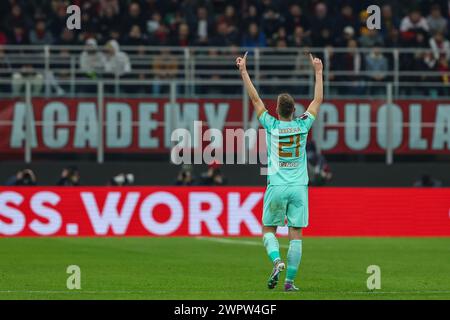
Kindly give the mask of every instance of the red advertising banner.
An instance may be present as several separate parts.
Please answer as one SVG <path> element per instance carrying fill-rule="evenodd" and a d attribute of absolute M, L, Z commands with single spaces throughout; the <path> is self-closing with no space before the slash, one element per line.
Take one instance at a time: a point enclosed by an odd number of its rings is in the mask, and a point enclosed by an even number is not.
<path fill-rule="evenodd" d="M 0 187 L 0 237 L 38 236 L 198 236 L 261 236 L 261 221 L 264 187 L 218 187 L 214 188 L 198 187 L 126 187 L 122 188 L 102 187 L 18 187 L 12 188 Z M 450 188 L 424 189 L 404 188 L 310 188 L 310 214 L 309 225 L 303 232 L 307 236 L 450 236 Z M 280 229 L 280 234 L 286 234 L 286 227 Z"/>
<path fill-rule="evenodd" d="M 243 114 L 242 99 L 179 99 L 174 106 L 164 99 L 106 99 L 104 106 L 104 140 L 105 152 L 150 153 L 148 152 L 167 153 L 174 144 L 170 138 L 175 129 L 184 128 L 193 134 L 196 121 L 201 121 L 200 132 L 201 143 L 203 147 L 210 142 L 204 132 L 212 127 L 225 133 L 226 129 L 239 129 L 243 127 Z M 327 154 L 346 153 L 380 154 L 385 152 L 387 128 L 386 123 L 388 107 L 384 101 L 357 99 L 355 100 L 330 100 L 322 103 L 320 115 L 311 135 L 316 140 L 320 133 L 322 140 L 321 149 Z M 99 125 L 96 99 L 50 99 L 35 98 L 32 102 L 33 106 L 32 125 L 31 131 L 33 152 L 94 152 L 97 146 Z M 392 143 L 395 154 L 435 154 L 450 153 L 450 101 L 398 100 L 393 104 L 391 115 L 393 122 Z M 25 135 L 25 117 L 26 107 L 23 102 L 11 99 L 0 100 L 0 154 L 23 153 Z M 260 128 L 254 113 L 250 109 L 249 120 L 249 128 L 254 130 Z M 310 101 L 300 100 L 297 104 L 297 114 L 302 113 Z M 275 100 L 265 101 L 270 113 L 275 114 Z M 249 144 L 249 149 L 257 148 L 262 136 Z M 235 146 L 228 150 L 226 145 L 222 147 L 225 151 L 234 151 Z M 192 147 L 196 147 L 197 141 L 193 141 Z"/>

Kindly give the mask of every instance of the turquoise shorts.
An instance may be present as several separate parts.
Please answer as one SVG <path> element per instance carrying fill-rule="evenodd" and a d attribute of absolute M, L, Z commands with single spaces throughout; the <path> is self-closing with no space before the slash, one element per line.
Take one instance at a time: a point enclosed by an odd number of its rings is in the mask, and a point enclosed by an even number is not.
<path fill-rule="evenodd" d="M 286 218 L 288 227 L 301 227 L 303 228 L 308 226 L 308 186 L 304 186 L 290 185 L 286 186 L 280 185 L 268 185 L 264 197 L 264 205 L 262 222 L 264 226 L 285 226 Z"/>

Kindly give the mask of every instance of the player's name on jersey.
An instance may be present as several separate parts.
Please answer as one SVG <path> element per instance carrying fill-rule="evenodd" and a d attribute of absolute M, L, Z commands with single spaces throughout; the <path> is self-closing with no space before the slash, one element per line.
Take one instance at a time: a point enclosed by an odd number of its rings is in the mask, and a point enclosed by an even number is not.
<path fill-rule="evenodd" d="M 279 163 L 279 167 L 283 167 L 292 168 L 297 167 L 299 166 L 299 162 L 284 162 L 280 161 Z"/>
<path fill-rule="evenodd" d="M 296 133 L 300 132 L 300 128 L 296 127 L 290 127 L 288 128 L 280 128 L 278 129 L 279 134 L 283 134 Z"/>

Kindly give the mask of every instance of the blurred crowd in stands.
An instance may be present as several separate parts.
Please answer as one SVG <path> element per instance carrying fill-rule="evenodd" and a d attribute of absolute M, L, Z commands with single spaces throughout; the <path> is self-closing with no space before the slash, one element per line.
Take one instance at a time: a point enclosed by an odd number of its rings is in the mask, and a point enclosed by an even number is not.
<path fill-rule="evenodd" d="M 210 164 L 206 171 L 201 173 L 198 177 L 195 176 L 192 165 L 183 165 L 176 179 L 175 185 L 184 186 L 192 186 L 196 185 L 205 186 L 219 186 L 227 184 L 227 180 L 220 168 L 222 166 L 217 163 Z M 36 175 L 31 168 L 27 168 L 19 170 L 5 181 L 3 185 L 10 186 L 34 186 L 39 185 Z M 81 184 L 80 172 L 77 166 L 68 166 L 63 168 L 57 181 L 55 181 L 55 185 L 60 186 L 80 186 Z M 130 186 L 135 185 L 135 175 L 132 173 L 122 172 L 110 178 L 105 184 L 109 186 Z"/>
<path fill-rule="evenodd" d="M 282 0 L 106 0 L 36 0 L 32 1 L 20 0 L 3 0 L 0 5 L 0 16 L 2 23 L 0 38 L 0 44 L 83 44 L 88 38 L 96 38 L 101 44 L 113 39 L 125 45 L 217 46 L 244 46 L 248 47 L 283 46 L 306 46 L 323 47 L 328 45 L 339 46 L 348 46 L 351 38 L 360 46 L 423 46 L 426 42 L 417 35 L 421 33 L 425 39 L 438 33 L 444 40 L 448 33 L 448 0 L 427 1 L 423 0 L 378 1 L 352 0 L 314 0 L 304 1 Z M 66 28 L 66 7 L 71 4 L 80 5 L 82 30 L 74 32 Z M 382 26 L 380 31 L 367 30 L 366 21 L 368 15 L 366 8 L 374 3 L 381 6 Z"/>
<path fill-rule="evenodd" d="M 38 181 L 36 175 L 31 168 L 26 168 L 24 169 L 18 170 L 15 174 L 8 178 L 4 185 L 8 186 L 34 186 L 38 185 Z M 60 186 L 81 186 L 80 172 L 77 166 L 67 166 L 61 170 L 59 179 L 55 183 L 55 185 Z M 131 173 L 119 173 L 111 178 L 106 184 L 109 186 L 129 186 L 134 185 L 134 175 Z"/>
<path fill-rule="evenodd" d="M 35 173 L 29 168 L 24 168 L 26 169 L 19 170 L 6 181 L 5 184 L 7 186 L 34 186 L 38 185 L 38 181 Z M 80 174 L 78 168 L 75 166 L 68 166 L 61 171 L 60 178 L 56 181 L 55 185 L 62 186 L 80 186 Z"/>
<path fill-rule="evenodd" d="M 182 165 L 178 173 L 174 184 L 178 186 L 223 186 L 228 184 L 228 180 L 222 170 L 222 166 L 218 161 L 214 161 L 208 165 L 206 170 L 197 175 L 195 174 L 193 165 L 187 164 Z M 308 173 L 311 185 L 318 186 L 327 184 L 332 178 L 332 173 L 328 164 L 324 156 L 318 153 L 314 142 L 312 140 L 306 145 L 308 166 Z M 18 171 L 4 182 L 6 186 L 33 186 L 38 184 L 36 175 L 29 167 Z M 61 186 L 80 186 L 80 172 L 77 166 L 68 166 L 62 169 L 61 173 L 56 185 Z M 106 184 L 110 186 L 130 186 L 135 184 L 135 177 L 133 173 L 128 173 L 122 172 L 112 177 Z"/>
<path fill-rule="evenodd" d="M 207 170 L 196 176 L 192 165 L 182 165 L 177 175 L 174 185 L 179 186 L 224 186 L 228 184 L 228 180 L 221 169 L 221 165 L 217 163 L 212 163 L 207 168 Z M 333 175 L 325 157 L 317 152 L 315 145 L 312 141 L 307 144 L 308 173 L 310 186 L 326 186 L 332 179 Z M 3 183 L 7 186 L 34 186 L 39 185 L 36 175 L 29 167 L 18 171 Z M 60 186 L 81 186 L 80 172 L 77 166 L 68 166 L 62 170 L 59 179 L 55 181 L 55 185 Z M 122 172 L 112 177 L 105 184 L 108 186 L 131 186 L 136 185 L 134 174 Z M 412 186 L 417 187 L 442 187 L 443 185 L 441 181 L 433 177 L 427 173 L 423 173 L 413 182 Z"/>
<path fill-rule="evenodd" d="M 196 186 L 194 185 L 203 186 L 222 186 L 227 184 L 227 180 L 223 173 L 221 169 L 221 164 L 214 162 L 210 164 L 209 163 L 207 171 L 202 173 L 198 177 L 194 175 L 193 165 L 183 165 L 179 172 L 176 180 L 175 185 L 182 186 Z"/>
<path fill-rule="evenodd" d="M 382 48 L 421 48 L 426 50 L 401 54 L 399 69 L 406 71 L 416 71 L 424 74 L 404 75 L 400 81 L 449 83 L 450 44 L 449 40 L 449 5 L 447 0 L 417 0 L 375 1 L 381 7 L 381 30 L 369 30 L 366 25 L 368 14 L 366 9 L 374 1 L 358 0 L 311 0 L 307 1 L 279 0 L 72 0 L 5 0 L 0 2 L 0 46 L 4 44 L 25 45 L 29 44 L 84 45 L 85 49 L 79 57 L 79 69 L 86 79 L 96 79 L 100 73 L 108 78 L 118 77 L 125 78 L 132 69 L 133 62 L 118 46 L 169 46 L 182 47 L 191 46 L 240 47 L 274 47 L 280 50 L 290 47 L 295 48 L 326 47 L 329 51 L 329 80 L 344 85 L 337 89 L 339 94 L 373 94 L 385 88 L 373 86 L 367 91 L 364 82 L 369 81 L 382 84 L 392 79 L 393 56 L 383 52 Z M 65 79 L 63 74 L 42 74 L 33 71 L 33 65 L 21 65 L 22 71 L 12 74 L 12 86 L 15 94 L 23 93 L 24 80 L 32 79 L 34 93 L 42 92 L 44 82 L 49 83 L 45 88 L 61 95 L 68 89 L 58 84 L 57 79 Z M 152 79 L 171 79 L 177 77 L 178 70 L 177 61 L 168 50 L 161 49 L 160 57 L 155 57 L 145 68 L 153 68 Z M 66 25 L 66 6 L 77 3 L 81 8 L 81 30 L 67 30 Z M 0 69 L 8 69 L 8 60 L 0 48 Z M 134 73 L 132 77 L 144 80 L 149 76 L 145 74 Z M 155 83 L 152 89 L 153 93 L 159 93 L 162 89 Z M 369 53 L 361 53 L 357 48 L 371 48 Z M 216 58 L 220 53 L 211 49 L 209 55 Z M 347 53 L 336 52 L 335 48 L 348 48 Z M 334 75 L 338 71 L 349 71 L 350 75 Z M 431 76 L 425 71 L 438 71 L 437 75 Z M 365 76 L 360 76 L 360 71 L 368 71 Z M 85 91 L 89 92 L 96 89 L 87 87 Z M 68 55 L 63 49 L 59 55 Z"/>

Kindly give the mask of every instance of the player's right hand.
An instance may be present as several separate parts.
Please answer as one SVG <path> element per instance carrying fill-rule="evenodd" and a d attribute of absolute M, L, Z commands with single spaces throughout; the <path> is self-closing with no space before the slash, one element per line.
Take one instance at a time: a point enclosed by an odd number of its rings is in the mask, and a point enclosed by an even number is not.
<path fill-rule="evenodd" d="M 321 73 L 323 69 L 323 65 L 321 59 L 317 58 L 314 58 L 312 54 L 310 53 L 309 55 L 311 63 L 316 73 Z"/>
<path fill-rule="evenodd" d="M 246 52 L 243 57 L 237 57 L 236 60 L 236 64 L 240 71 L 246 71 L 246 60 L 248 52 Z"/>

